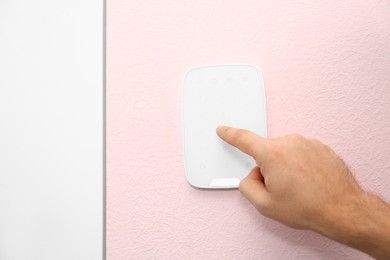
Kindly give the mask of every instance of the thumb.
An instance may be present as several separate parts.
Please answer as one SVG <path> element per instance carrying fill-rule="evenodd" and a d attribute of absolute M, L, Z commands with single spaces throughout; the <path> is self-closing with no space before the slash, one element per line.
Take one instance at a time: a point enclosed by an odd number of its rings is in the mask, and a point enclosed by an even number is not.
<path fill-rule="evenodd" d="M 247 177 L 241 180 L 239 187 L 240 192 L 258 209 L 264 207 L 268 198 L 268 192 L 265 185 L 264 181 L 264 177 L 262 175 L 259 167 L 254 167 Z"/>

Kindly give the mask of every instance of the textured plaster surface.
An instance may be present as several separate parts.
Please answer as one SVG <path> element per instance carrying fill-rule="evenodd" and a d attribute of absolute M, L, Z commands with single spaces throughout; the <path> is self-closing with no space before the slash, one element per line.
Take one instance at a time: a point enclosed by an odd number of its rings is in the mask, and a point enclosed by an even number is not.
<path fill-rule="evenodd" d="M 199 65 L 240 63 L 253 64 L 263 71 L 266 86 L 269 136 L 274 137 L 293 132 L 320 139 L 335 149 L 351 168 L 364 188 L 390 200 L 390 2 L 386 0 L 362 1 L 358 0 L 340 1 L 259 1 L 255 0 L 131 1 L 108 0 L 107 48 L 108 100 L 107 159 L 108 172 L 107 187 L 107 259 L 369 259 L 366 255 L 310 232 L 294 230 L 261 216 L 240 194 L 238 190 L 206 191 L 193 188 L 185 180 L 183 165 L 181 123 L 181 80 L 186 70 Z"/>

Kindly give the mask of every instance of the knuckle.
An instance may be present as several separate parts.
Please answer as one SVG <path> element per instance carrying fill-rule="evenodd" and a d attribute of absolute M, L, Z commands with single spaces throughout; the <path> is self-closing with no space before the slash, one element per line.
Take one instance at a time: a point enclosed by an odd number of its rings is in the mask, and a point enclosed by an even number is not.
<path fill-rule="evenodd" d="M 241 129 L 234 129 L 236 130 L 232 133 L 232 137 L 235 139 L 238 139 L 239 140 L 243 138 L 245 136 L 246 132 L 245 130 Z"/>
<path fill-rule="evenodd" d="M 297 133 L 291 133 L 293 134 L 289 134 L 287 137 L 292 140 L 299 141 L 303 140 L 304 138 L 303 136 Z"/>
<path fill-rule="evenodd" d="M 308 139 L 313 143 L 315 144 L 319 144 L 323 145 L 323 144 L 319 139 L 313 138 Z"/>

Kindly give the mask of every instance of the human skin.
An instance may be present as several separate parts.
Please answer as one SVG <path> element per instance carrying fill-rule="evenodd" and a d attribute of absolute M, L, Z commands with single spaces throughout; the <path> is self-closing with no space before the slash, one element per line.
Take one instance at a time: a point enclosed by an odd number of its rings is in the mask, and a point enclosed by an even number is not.
<path fill-rule="evenodd" d="M 293 134 L 277 138 L 265 139 L 247 130 L 221 126 L 217 128 L 218 136 L 228 143 L 254 158 L 257 165 L 240 183 L 239 190 L 255 207 L 263 215 L 278 221 L 292 228 L 312 230 L 332 239 L 362 251 L 378 259 L 390 259 L 390 207 L 384 200 L 373 194 L 364 191 L 357 182 L 346 165 L 336 154 L 332 149 L 315 139 L 309 139 L 297 134 Z"/>

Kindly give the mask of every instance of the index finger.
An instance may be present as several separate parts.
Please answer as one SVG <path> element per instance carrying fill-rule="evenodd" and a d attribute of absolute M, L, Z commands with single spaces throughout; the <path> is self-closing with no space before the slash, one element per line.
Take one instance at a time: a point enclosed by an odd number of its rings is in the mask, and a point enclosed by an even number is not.
<path fill-rule="evenodd" d="M 231 145 L 234 146 L 243 152 L 253 157 L 256 161 L 263 161 L 267 155 L 267 152 L 266 152 L 268 144 L 269 144 L 267 139 L 263 138 L 248 130 L 223 126 L 219 126 L 217 129 L 217 133 L 219 137 Z"/>

